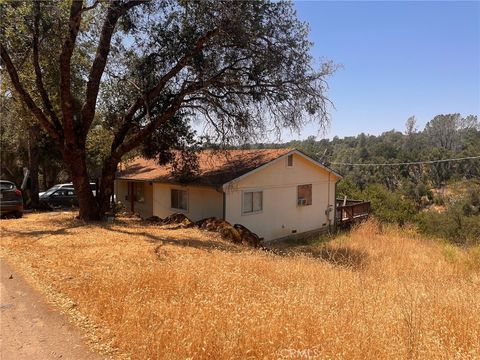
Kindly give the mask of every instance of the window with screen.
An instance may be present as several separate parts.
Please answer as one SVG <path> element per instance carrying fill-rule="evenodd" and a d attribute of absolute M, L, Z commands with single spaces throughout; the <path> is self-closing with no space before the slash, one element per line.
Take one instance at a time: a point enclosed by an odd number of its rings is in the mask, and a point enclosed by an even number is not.
<path fill-rule="evenodd" d="M 307 184 L 303 185 L 298 185 L 297 190 L 297 203 L 299 206 L 303 206 L 312 205 L 312 184 Z"/>
<path fill-rule="evenodd" d="M 187 210 L 188 206 L 188 194 L 186 190 L 172 189 L 171 190 L 171 208 L 183 210 Z"/>
<path fill-rule="evenodd" d="M 247 191 L 243 193 L 243 213 L 252 213 L 262 211 L 263 207 L 263 192 L 261 191 Z"/>

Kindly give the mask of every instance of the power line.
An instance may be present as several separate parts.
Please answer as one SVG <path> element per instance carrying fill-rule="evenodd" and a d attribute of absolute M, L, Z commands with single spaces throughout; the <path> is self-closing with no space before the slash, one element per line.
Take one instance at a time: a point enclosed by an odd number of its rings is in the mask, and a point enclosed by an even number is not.
<path fill-rule="evenodd" d="M 469 160 L 476 159 L 480 159 L 480 155 L 478 156 L 474 156 L 459 158 L 455 158 L 435 160 L 431 160 L 411 162 L 384 163 L 347 163 L 333 162 L 329 165 L 346 166 L 391 166 L 414 165 L 429 164 L 438 163 L 456 161 Z"/>

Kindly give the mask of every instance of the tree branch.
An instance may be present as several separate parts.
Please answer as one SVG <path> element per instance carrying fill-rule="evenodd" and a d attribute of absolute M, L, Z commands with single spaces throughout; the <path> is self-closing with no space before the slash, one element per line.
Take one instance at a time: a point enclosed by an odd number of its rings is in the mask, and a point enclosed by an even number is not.
<path fill-rule="evenodd" d="M 161 92 L 167 83 L 183 69 L 193 57 L 193 56 L 199 52 L 208 41 L 220 32 L 220 28 L 216 28 L 216 29 L 209 31 L 199 38 L 196 43 L 192 51 L 183 56 L 176 64 L 176 65 L 169 70 L 159 81 L 156 86 L 149 90 L 146 94 L 146 96 L 139 97 L 128 110 L 125 116 L 126 122 L 132 119 L 135 113 L 143 104 L 145 99 L 151 101 L 157 97 Z"/>
<path fill-rule="evenodd" d="M 71 76 L 70 72 L 71 68 L 71 59 L 79 29 L 81 20 L 83 0 L 72 0 L 70 9 L 69 26 L 68 34 L 63 45 L 60 57 L 60 95 L 63 115 L 62 118 L 66 140 L 70 142 L 76 140 L 73 123 L 73 100 L 71 92 Z"/>
<path fill-rule="evenodd" d="M 138 146 L 144 138 L 150 134 L 157 128 L 165 122 L 171 119 L 181 107 L 186 96 L 204 88 L 206 88 L 217 80 L 217 78 L 222 76 L 224 72 L 221 72 L 207 81 L 200 81 L 194 82 L 187 86 L 178 94 L 175 97 L 168 108 L 159 115 L 130 139 L 126 142 L 121 144 L 115 151 L 115 155 L 120 157 Z"/>
<path fill-rule="evenodd" d="M 146 101 L 150 102 L 156 98 L 161 92 L 167 83 L 183 69 L 193 57 L 197 53 L 201 50 L 206 43 L 220 32 L 220 28 L 217 28 L 206 33 L 198 39 L 193 50 L 181 58 L 159 81 L 156 86 L 151 89 L 145 94 L 139 96 L 133 104 L 132 104 L 123 117 L 123 123 L 115 135 L 112 145 L 112 152 L 116 152 L 123 142 L 130 128 L 133 119 L 136 112 L 144 105 Z"/>
<path fill-rule="evenodd" d="M 82 8 L 82 12 L 85 12 L 93 9 L 97 7 L 97 6 L 100 2 L 99 0 L 95 0 L 93 4 L 90 6 L 84 7 Z"/>
<path fill-rule="evenodd" d="M 162 124 L 166 122 L 173 117 L 180 107 L 182 102 L 183 98 L 186 94 L 182 94 L 177 97 L 167 110 L 163 112 L 158 116 L 131 138 L 127 141 L 121 144 L 114 152 L 113 156 L 119 158 L 125 154 L 132 150 L 139 145 L 144 138 L 150 134 L 157 128 Z"/>
<path fill-rule="evenodd" d="M 59 143 L 61 143 L 62 139 L 62 134 L 59 133 L 48 120 L 48 119 L 43 112 L 35 103 L 30 95 L 25 89 L 22 85 L 18 75 L 18 73 L 5 47 L 0 43 L 0 52 L 2 60 L 5 65 L 8 72 L 13 85 L 23 101 L 34 115 L 47 132 L 51 135 L 53 139 Z"/>
<path fill-rule="evenodd" d="M 39 33 L 40 11 L 40 2 L 38 1 L 34 3 L 35 15 L 34 20 L 33 43 L 33 62 L 35 74 L 36 84 L 45 108 L 57 130 L 61 131 L 61 125 L 56 113 L 55 112 L 43 82 L 42 73 L 39 60 Z"/>
<path fill-rule="evenodd" d="M 111 40 L 115 30 L 116 25 L 120 17 L 124 15 L 128 10 L 145 2 L 141 0 L 137 1 L 130 1 L 122 5 L 114 3 L 109 7 L 103 24 L 95 58 L 91 68 L 88 80 L 86 92 L 86 100 L 81 110 L 83 131 L 85 136 L 88 132 L 94 117 L 101 78 L 104 72 L 111 46 Z"/>

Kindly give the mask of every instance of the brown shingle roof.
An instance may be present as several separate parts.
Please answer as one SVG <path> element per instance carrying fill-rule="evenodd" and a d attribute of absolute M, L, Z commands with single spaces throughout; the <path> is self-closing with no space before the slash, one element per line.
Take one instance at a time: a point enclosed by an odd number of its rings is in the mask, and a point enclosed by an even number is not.
<path fill-rule="evenodd" d="M 197 152 L 199 166 L 199 170 L 197 176 L 189 182 L 201 185 L 220 186 L 230 181 L 286 154 L 294 149 L 267 149 L 245 150 L 205 150 Z M 173 183 L 178 183 L 179 181 L 172 173 L 172 167 L 170 164 L 164 165 L 160 165 L 154 160 L 138 157 L 121 164 L 117 173 L 116 179 Z"/>

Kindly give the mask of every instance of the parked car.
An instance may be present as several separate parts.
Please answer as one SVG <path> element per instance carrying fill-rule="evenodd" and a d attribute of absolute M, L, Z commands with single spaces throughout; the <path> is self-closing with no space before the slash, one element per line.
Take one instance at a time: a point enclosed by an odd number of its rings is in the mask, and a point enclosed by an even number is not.
<path fill-rule="evenodd" d="M 22 193 L 16 186 L 13 182 L 2 180 L 0 180 L 0 208 L 1 216 L 13 214 L 17 218 L 23 217 L 23 200 Z"/>
<path fill-rule="evenodd" d="M 44 192 L 39 192 L 39 197 L 40 197 L 46 194 L 48 195 L 51 194 L 57 190 L 63 188 L 73 188 L 73 183 L 65 183 L 61 184 L 57 184 L 50 188 Z M 95 197 L 96 193 L 96 184 L 91 182 L 90 185 L 90 187 Z"/>
<path fill-rule="evenodd" d="M 78 206 L 78 200 L 75 194 L 75 191 L 73 187 L 59 187 L 55 189 L 50 189 L 44 193 L 39 197 L 40 202 L 50 208 L 63 208 L 67 207 Z"/>

